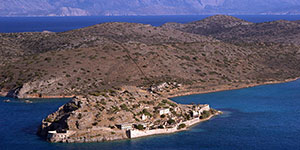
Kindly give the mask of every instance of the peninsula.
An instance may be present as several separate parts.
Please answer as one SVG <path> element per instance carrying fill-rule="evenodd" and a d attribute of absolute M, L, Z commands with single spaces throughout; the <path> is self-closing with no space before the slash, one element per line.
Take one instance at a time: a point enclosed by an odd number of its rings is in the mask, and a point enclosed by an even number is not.
<path fill-rule="evenodd" d="M 92 142 L 130 138 L 163 133 L 170 133 L 182 130 L 204 119 L 220 113 L 206 105 L 184 105 L 178 104 L 168 99 L 169 97 L 241 88 L 265 84 L 284 82 L 296 79 L 300 76 L 300 26 L 299 21 L 277 21 L 262 23 L 252 23 L 231 16 L 217 15 L 201 20 L 185 24 L 169 23 L 159 27 L 144 24 L 115 22 L 100 24 L 80 29 L 60 33 L 46 32 L 16 33 L 0 33 L 0 95 L 18 98 L 41 98 L 70 97 L 72 100 L 44 119 L 39 129 L 38 134 L 52 142 Z"/>

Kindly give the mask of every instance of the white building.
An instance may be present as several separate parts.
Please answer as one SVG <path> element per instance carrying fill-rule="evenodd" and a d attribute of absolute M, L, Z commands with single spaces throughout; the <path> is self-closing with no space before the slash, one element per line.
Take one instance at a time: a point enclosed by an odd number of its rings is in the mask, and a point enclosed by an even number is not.
<path fill-rule="evenodd" d="M 146 120 L 148 117 L 147 116 L 143 114 L 141 118 L 142 120 Z"/>
<path fill-rule="evenodd" d="M 68 140 L 66 139 L 74 133 L 74 131 L 68 131 L 68 130 L 64 132 L 50 131 L 48 131 L 48 133 L 47 137 L 50 141 L 54 142 L 58 142 Z"/>
<path fill-rule="evenodd" d="M 192 117 L 199 117 L 200 111 L 192 111 Z"/>
<path fill-rule="evenodd" d="M 132 126 L 132 124 L 128 123 L 124 124 L 117 125 L 118 128 L 122 130 L 129 130 L 133 129 Z"/>
<path fill-rule="evenodd" d="M 202 108 L 201 106 L 199 113 L 203 113 L 205 111 L 210 111 L 210 106 L 206 104 L 206 106 L 205 104 Z"/>
<path fill-rule="evenodd" d="M 164 108 L 166 109 L 160 109 L 159 112 L 160 115 L 167 114 L 171 113 L 170 112 L 170 109 L 168 108 Z"/>

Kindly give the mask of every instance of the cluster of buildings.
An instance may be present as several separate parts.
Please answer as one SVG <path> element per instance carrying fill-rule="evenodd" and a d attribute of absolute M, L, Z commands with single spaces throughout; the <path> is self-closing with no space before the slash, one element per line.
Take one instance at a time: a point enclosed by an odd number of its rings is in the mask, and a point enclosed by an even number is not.
<path fill-rule="evenodd" d="M 48 131 L 47 139 L 48 139 L 52 142 L 57 142 L 66 141 L 68 138 L 69 137 L 76 132 L 67 130 L 65 131 L 58 131 L 60 132 L 56 131 Z"/>
<path fill-rule="evenodd" d="M 195 106 L 194 104 L 195 108 L 192 110 L 191 114 L 193 118 L 200 117 L 203 112 L 206 111 L 210 111 L 210 106 L 206 104 L 207 105 L 201 105 Z"/>
<path fill-rule="evenodd" d="M 177 125 L 184 123 L 188 126 L 190 126 L 194 124 L 199 122 L 200 120 L 199 118 L 204 111 L 210 111 L 210 106 L 208 105 L 184 105 L 189 108 L 193 107 L 191 108 L 190 115 L 192 116 L 191 120 L 187 120 L 186 122 L 179 121 L 181 122 L 174 125 L 174 126 L 162 129 L 160 128 L 153 129 L 147 128 L 150 124 L 151 123 L 126 123 L 117 125 L 117 126 L 120 130 L 124 130 L 126 131 L 129 138 L 134 138 L 138 137 L 151 135 L 155 134 L 159 134 L 170 133 L 178 131 L 177 127 L 179 126 Z M 169 108 L 163 108 L 158 110 L 159 115 L 166 115 L 171 113 Z M 138 129 L 137 128 L 138 125 L 142 125 L 143 126 L 145 130 L 142 131 Z M 142 120 L 147 120 L 145 119 L 149 116 L 143 115 L 142 116 Z"/>
<path fill-rule="evenodd" d="M 134 123 L 129 123 L 117 124 L 116 127 L 121 130 L 124 130 L 129 138 L 134 138 L 151 135 L 158 134 L 163 134 L 177 132 L 178 130 L 178 126 L 181 124 L 186 124 L 187 127 L 197 123 L 200 122 L 200 118 L 201 114 L 205 111 L 210 111 L 210 106 L 208 105 L 185 105 L 184 104 L 183 109 L 189 110 L 190 116 L 192 117 L 191 119 L 184 122 L 182 121 L 176 123 L 171 126 L 164 128 L 157 128 L 151 129 L 149 126 L 153 125 L 153 122 L 146 122 L 148 123 L 142 122 Z M 57 142 L 66 141 L 71 135 L 75 133 L 75 131 L 70 131 L 66 130 L 68 131 L 59 131 L 61 132 L 55 131 L 48 131 L 48 134 L 47 138 L 52 142 Z M 170 108 L 163 108 L 157 110 L 159 115 L 164 115 L 171 114 Z M 143 121 L 147 120 L 149 116 L 142 114 L 141 118 L 142 120 Z"/>

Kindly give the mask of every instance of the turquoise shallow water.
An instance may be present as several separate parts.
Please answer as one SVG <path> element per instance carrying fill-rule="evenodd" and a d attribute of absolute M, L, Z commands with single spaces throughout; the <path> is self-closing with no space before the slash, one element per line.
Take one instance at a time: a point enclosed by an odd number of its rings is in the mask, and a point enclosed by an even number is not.
<path fill-rule="evenodd" d="M 191 103 L 208 103 L 214 108 L 224 111 L 223 115 L 216 117 L 209 121 L 200 124 L 193 127 L 188 131 L 167 135 L 161 135 L 144 138 L 114 142 L 77 144 L 51 144 L 44 141 L 34 134 L 42 118 L 54 111 L 61 105 L 67 102 L 67 99 L 42 100 L 34 101 L 33 105 L 15 101 L 11 103 L 6 103 L 2 102 L 4 98 L 0 98 L 0 141 L 1 149 L 42 149 L 46 150 L 69 149 L 84 149 L 88 150 L 92 149 L 111 150 L 171 150 L 186 150 L 190 149 L 217 150 L 281 150 L 300 149 L 300 79 L 294 82 L 272 85 L 267 85 L 244 89 L 220 92 L 207 94 L 195 95 L 173 98 L 177 102 L 186 104 Z"/>

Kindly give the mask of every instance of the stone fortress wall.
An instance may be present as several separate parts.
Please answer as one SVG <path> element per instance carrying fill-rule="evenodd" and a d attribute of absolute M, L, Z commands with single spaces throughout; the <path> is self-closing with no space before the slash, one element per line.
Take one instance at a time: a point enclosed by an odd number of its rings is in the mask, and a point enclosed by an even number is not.
<path fill-rule="evenodd" d="M 182 122 L 176 125 L 175 127 L 171 128 L 162 129 L 146 130 L 138 130 L 136 129 L 132 130 L 128 130 L 127 133 L 128 137 L 131 138 L 137 138 L 146 136 L 162 134 L 166 134 L 173 133 L 183 130 L 187 129 L 186 128 L 182 129 L 178 129 L 178 126 L 181 124 L 185 124 L 187 128 L 198 123 L 204 120 L 199 119 L 199 117 L 198 117 L 184 122 Z M 208 105 L 203 105 L 205 106 L 201 108 L 199 112 L 210 111 L 210 106 Z M 206 120 L 208 119 L 203 119 Z"/>

